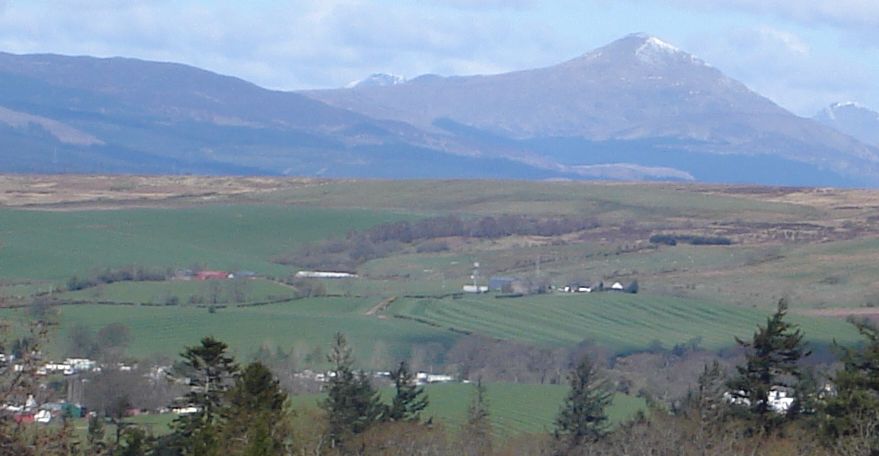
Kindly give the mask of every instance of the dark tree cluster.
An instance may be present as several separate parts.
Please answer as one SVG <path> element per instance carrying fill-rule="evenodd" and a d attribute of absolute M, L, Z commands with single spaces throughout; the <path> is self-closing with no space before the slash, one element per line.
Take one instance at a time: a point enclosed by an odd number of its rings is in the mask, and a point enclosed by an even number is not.
<path fill-rule="evenodd" d="M 694 245 L 730 245 L 733 243 L 730 238 L 718 236 L 710 236 L 663 234 L 659 234 L 653 235 L 649 238 L 649 243 L 674 246 L 680 243 L 684 243 Z"/>
<path fill-rule="evenodd" d="M 126 281 L 162 281 L 167 279 L 171 276 L 171 272 L 167 270 L 152 269 L 141 266 L 133 265 L 119 268 L 107 268 L 95 272 L 87 277 L 82 277 L 74 276 L 68 279 L 67 284 L 67 290 L 72 291 L 80 290 L 112 283 Z"/>
<path fill-rule="evenodd" d="M 328 269 L 353 272 L 357 266 L 367 261 L 392 255 L 413 244 L 416 251 L 433 252 L 448 250 L 448 244 L 442 239 L 450 237 L 462 237 L 492 239 L 515 235 L 530 236 L 557 236 L 591 229 L 600 226 L 594 218 L 586 216 L 539 217 L 523 215 L 500 215 L 468 219 L 455 216 L 434 217 L 413 222 L 405 221 L 381 224 L 366 230 L 351 232 L 343 239 L 332 240 L 304 247 L 290 255 L 276 259 L 280 264 L 293 264 L 301 267 Z"/>

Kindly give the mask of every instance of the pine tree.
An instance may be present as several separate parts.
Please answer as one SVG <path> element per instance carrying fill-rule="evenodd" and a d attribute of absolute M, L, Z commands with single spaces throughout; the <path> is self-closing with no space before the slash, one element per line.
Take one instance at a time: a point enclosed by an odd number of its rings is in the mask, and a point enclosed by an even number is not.
<path fill-rule="evenodd" d="M 480 377 L 477 381 L 471 401 L 468 407 L 467 419 L 463 426 L 460 433 L 462 441 L 462 453 L 468 456 L 483 456 L 492 454 L 493 440 L 493 431 L 490 419 L 489 405 L 486 396 L 486 389 Z"/>
<path fill-rule="evenodd" d="M 222 414 L 224 418 L 223 437 L 227 443 L 225 450 L 255 456 L 268 456 L 281 453 L 288 435 L 285 408 L 287 396 L 268 368 L 260 362 L 253 362 L 245 367 L 233 386 L 228 392 Z"/>
<path fill-rule="evenodd" d="M 391 372 L 391 378 L 395 386 L 395 395 L 391 403 L 386 409 L 383 418 L 388 421 L 405 421 L 416 422 L 420 421 L 420 413 L 428 406 L 429 402 L 426 394 L 423 388 L 416 385 L 415 378 L 412 372 L 410 371 L 407 363 L 403 361 L 396 370 Z"/>
<path fill-rule="evenodd" d="M 879 454 L 879 329 L 867 322 L 853 322 L 859 332 L 866 340 L 862 348 L 857 349 L 837 347 L 841 352 L 842 369 L 836 372 L 831 380 L 836 392 L 826 400 L 823 409 L 825 417 L 822 424 L 822 435 L 827 443 L 835 443 L 841 440 L 856 439 L 861 438 L 861 447 L 870 448 L 873 454 Z"/>
<path fill-rule="evenodd" d="M 597 368 L 586 355 L 568 376 L 570 391 L 565 399 L 556 421 L 555 438 L 570 448 L 586 443 L 598 441 L 606 434 L 608 427 L 607 407 L 611 404 L 613 395 L 606 379 L 601 376 Z"/>
<path fill-rule="evenodd" d="M 199 345 L 188 348 L 180 355 L 184 358 L 182 375 L 188 376 L 190 380 L 190 390 L 184 397 L 184 405 L 196 407 L 199 411 L 178 417 L 174 422 L 174 440 L 184 455 L 211 455 L 219 453 L 219 442 L 220 410 L 223 398 L 238 370 L 233 358 L 226 353 L 227 345 L 211 337 L 204 337 Z"/>
<path fill-rule="evenodd" d="M 339 446 L 352 436 L 363 432 L 380 419 L 382 412 L 382 407 L 379 401 L 378 394 L 371 384 L 369 378 L 363 371 L 355 372 L 353 366 L 354 361 L 351 351 L 343 334 L 336 333 L 332 350 L 327 359 L 333 366 L 327 389 L 327 397 L 321 404 L 327 415 L 329 434 L 332 446 Z"/>
<path fill-rule="evenodd" d="M 745 417 L 754 423 L 752 431 L 761 434 L 768 434 L 779 427 L 787 418 L 793 418 L 796 407 L 792 408 L 789 414 L 782 414 L 772 408 L 770 402 L 770 396 L 773 392 L 796 388 L 802 376 L 800 360 L 810 354 L 803 341 L 803 334 L 797 325 L 785 321 L 788 305 L 783 298 L 778 304 L 776 312 L 768 319 L 765 327 L 759 326 L 750 342 L 736 338 L 738 344 L 746 351 L 746 364 L 737 367 L 737 375 L 727 383 L 732 395 L 746 410 Z"/>

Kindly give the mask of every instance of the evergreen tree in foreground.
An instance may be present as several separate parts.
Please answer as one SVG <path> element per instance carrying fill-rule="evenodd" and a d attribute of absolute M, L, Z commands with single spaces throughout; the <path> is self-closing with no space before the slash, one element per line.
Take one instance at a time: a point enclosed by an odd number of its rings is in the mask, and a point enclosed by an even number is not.
<path fill-rule="evenodd" d="M 204 337 L 199 345 L 187 348 L 181 355 L 184 359 L 182 375 L 188 376 L 190 380 L 190 390 L 184 397 L 185 405 L 198 408 L 195 413 L 179 416 L 174 422 L 174 433 L 171 439 L 184 455 L 211 455 L 219 453 L 220 441 L 220 413 L 225 394 L 238 370 L 233 358 L 226 353 L 227 345 L 211 337 Z"/>
<path fill-rule="evenodd" d="M 772 408 L 770 401 L 773 392 L 795 389 L 803 376 L 800 367 L 800 360 L 811 353 L 806 350 L 803 340 L 803 334 L 797 325 L 785 321 L 788 305 L 783 298 L 778 304 L 776 312 L 768 319 L 765 327 L 759 326 L 750 343 L 736 338 L 737 343 L 746 350 L 746 364 L 737 367 L 737 375 L 729 381 L 728 385 L 734 398 L 747 409 L 746 417 L 754 423 L 752 431 L 765 435 L 778 428 L 785 420 L 794 416 L 798 408 L 797 403 L 785 413 L 780 413 Z"/>
<path fill-rule="evenodd" d="M 249 456 L 270 456 L 282 453 L 288 436 L 286 408 L 287 395 L 281 388 L 279 382 L 265 365 L 259 362 L 254 362 L 247 365 L 226 395 L 226 403 L 222 414 L 224 418 L 223 438 L 226 443 L 225 450 L 235 454 L 241 454 Z"/>
<path fill-rule="evenodd" d="M 597 368 L 586 355 L 568 376 L 570 390 L 564 401 L 556 422 L 555 438 L 571 448 L 589 442 L 595 442 L 605 435 L 608 429 L 608 418 L 606 412 L 607 407 L 611 404 L 613 395 L 607 380 L 600 375 Z"/>
<path fill-rule="evenodd" d="M 859 332 L 867 341 L 861 349 L 840 348 L 843 368 L 835 373 L 832 382 L 836 391 L 827 400 L 824 406 L 825 419 L 822 424 L 822 436 L 829 445 L 836 445 L 844 441 L 847 445 L 858 444 L 865 454 L 879 454 L 879 329 L 866 322 L 854 322 Z"/>
<path fill-rule="evenodd" d="M 423 388 L 416 385 L 415 377 L 409 369 L 408 365 L 404 360 L 395 371 L 391 371 L 391 378 L 395 386 L 395 395 L 391 403 L 386 409 L 383 418 L 389 421 L 405 421 L 416 422 L 420 421 L 420 414 L 429 404 L 428 398 Z"/>
<path fill-rule="evenodd" d="M 467 411 L 467 419 L 461 429 L 462 449 L 462 453 L 468 456 L 484 456 L 492 454 L 493 441 L 493 431 L 490 419 L 489 406 L 486 396 L 486 390 L 480 377 L 477 381 L 473 395 Z"/>
<path fill-rule="evenodd" d="M 354 361 L 349 347 L 343 334 L 337 333 L 334 338 L 332 350 L 327 359 L 333 366 L 327 389 L 327 398 L 320 404 L 327 416 L 331 445 L 335 447 L 343 444 L 350 437 L 363 432 L 380 419 L 383 411 L 379 399 L 378 394 L 371 384 L 369 378 L 363 371 L 355 372 L 353 366 Z"/>

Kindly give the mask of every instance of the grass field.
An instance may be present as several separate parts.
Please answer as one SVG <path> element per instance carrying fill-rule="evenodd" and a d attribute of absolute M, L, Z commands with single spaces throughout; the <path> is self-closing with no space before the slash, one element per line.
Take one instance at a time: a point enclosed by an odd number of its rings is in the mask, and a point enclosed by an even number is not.
<path fill-rule="evenodd" d="M 65 280 L 74 275 L 86 275 L 95 268 L 134 265 L 162 268 L 183 267 L 199 264 L 209 268 L 253 271 L 266 274 L 289 275 L 289 268 L 272 263 L 272 258 L 308 242 L 343 235 L 350 230 L 361 229 L 380 223 L 404 219 L 410 217 L 401 213 L 374 210 L 310 208 L 274 205 L 215 205 L 181 209 L 131 209 L 92 211 L 33 211 L 0 209 L 0 278 Z"/>
<path fill-rule="evenodd" d="M 525 432 L 530 433 L 549 432 L 554 429 L 554 421 L 568 389 L 566 385 L 540 385 L 495 383 L 486 385 L 486 394 L 491 420 L 496 437 L 501 439 Z M 430 403 L 422 416 L 426 419 L 432 417 L 434 421 L 442 424 L 453 434 L 464 422 L 474 388 L 472 384 L 437 384 L 425 386 Z M 631 418 L 640 410 L 647 409 L 643 399 L 617 393 L 607 413 L 613 426 Z M 153 435 L 162 435 L 170 432 L 170 426 L 176 415 L 169 414 L 145 415 L 129 418 L 125 421 L 145 426 Z M 294 412 L 306 408 L 317 408 L 323 394 L 290 396 L 290 403 Z M 75 420 L 74 427 L 78 435 L 85 436 L 88 424 L 86 419 Z M 381 391 L 384 402 L 389 402 L 394 390 L 386 388 Z"/>
<path fill-rule="evenodd" d="M 559 294 L 497 300 L 493 295 L 438 299 L 401 298 L 384 313 L 366 316 L 366 311 L 379 302 L 379 298 L 311 298 L 261 306 L 221 308 L 210 314 L 207 309 L 188 306 L 100 305 L 94 304 L 70 305 L 59 307 L 60 328 L 53 336 L 51 353 L 62 356 L 71 328 L 81 325 L 97 330 L 110 323 L 121 322 L 128 326 L 134 339 L 128 353 L 138 358 L 157 354 L 173 358 L 186 346 L 195 344 L 202 337 L 211 335 L 227 342 L 238 359 L 247 359 L 261 347 L 308 350 L 321 346 L 325 353 L 334 332 L 344 332 L 355 348 L 355 355 L 365 366 L 380 361 L 385 369 L 396 360 L 408 359 L 413 344 L 434 344 L 448 348 L 465 332 L 547 346 L 570 346 L 587 340 L 618 353 L 636 351 L 659 343 L 666 348 L 697 339 L 703 349 L 718 349 L 733 346 L 735 337 L 746 338 L 768 317 L 768 311 L 679 298 L 607 292 L 570 295 Z M 808 341 L 823 344 L 837 340 L 843 344 L 859 340 L 851 326 L 843 320 L 793 315 L 791 320 L 801 325 Z M 5 310 L 0 316 L 17 320 L 25 319 L 25 310 Z M 123 294 L 129 300 L 131 291 Z"/>
<path fill-rule="evenodd" d="M 619 352 L 624 352 L 646 347 L 658 341 L 667 349 L 698 337 L 703 348 L 716 349 L 734 345 L 734 337 L 747 338 L 754 332 L 757 324 L 764 324 L 768 315 L 766 311 L 679 298 L 607 292 L 587 294 L 551 295 L 497 300 L 490 295 L 465 297 L 461 299 L 409 299 L 395 302 L 389 312 L 395 315 L 420 319 L 444 328 L 453 328 L 500 338 L 517 340 L 545 345 L 569 345 L 588 340 Z M 791 319 L 802 326 L 808 340 L 819 343 L 828 343 L 835 339 L 843 343 L 854 341 L 857 336 L 851 326 L 841 320 L 795 317 Z"/>
<path fill-rule="evenodd" d="M 57 333 L 53 334 L 51 352 L 57 356 L 63 355 L 70 329 L 78 325 L 83 325 L 96 331 L 109 323 L 122 322 L 129 327 L 133 340 L 128 352 L 134 357 L 144 357 L 156 354 L 174 358 L 184 347 L 196 344 L 202 337 L 211 335 L 229 344 L 232 352 L 239 359 L 248 359 L 262 346 L 279 347 L 287 351 L 297 345 L 310 350 L 320 346 L 326 354 L 334 334 L 340 331 L 346 334 L 359 360 L 366 362 L 373 358 L 376 345 L 387 352 L 388 364 L 392 365 L 395 360 L 407 359 L 412 345 L 434 343 L 447 347 L 453 343 L 455 335 L 451 332 L 415 323 L 365 316 L 363 312 L 376 303 L 371 300 L 351 298 L 323 298 L 298 300 L 277 304 L 249 307 L 219 309 L 213 314 L 206 309 L 186 306 L 88 305 L 61 306 L 59 317 L 61 324 Z M 0 316 L 15 319 L 24 319 L 24 310 L 5 310 Z"/>
<path fill-rule="evenodd" d="M 388 346 L 395 357 L 404 356 L 413 342 L 436 342 L 448 347 L 458 336 L 448 328 L 549 345 L 569 345 L 588 339 L 623 352 L 659 342 L 668 347 L 700 337 L 704 349 L 730 346 L 734 336 L 749 336 L 782 295 L 791 297 L 792 314 L 809 309 L 878 305 L 879 244 L 869 219 L 876 195 L 809 190 L 614 183 L 475 181 L 204 181 L 229 190 L 209 205 L 186 196 L 202 191 L 196 178 L 179 180 L 181 200 L 170 192 L 152 208 L 126 208 L 123 189 L 145 188 L 147 181 L 88 180 L 87 194 L 70 197 L 70 207 L 60 186 L 48 203 L 52 211 L 0 208 L 0 301 L 16 304 L 28 303 L 27 295 L 45 291 L 75 275 L 86 276 L 98 268 L 131 265 L 166 268 L 200 265 L 210 269 L 247 270 L 281 277 L 295 270 L 271 260 L 300 246 L 380 223 L 451 212 L 465 217 L 515 213 L 587 215 L 596 219 L 597 227 L 559 240 L 524 236 L 496 239 L 458 239 L 450 252 L 418 253 L 410 245 L 402 253 L 361 264 L 360 279 L 324 282 L 329 293 L 352 298 L 311 299 L 255 308 L 226 308 L 213 313 L 184 305 L 172 307 L 64 305 L 54 350 L 60 352 L 68 330 L 79 323 L 96 329 L 110 322 L 125 322 L 135 335 L 132 355 L 171 354 L 209 334 L 226 339 L 244 357 L 265 343 L 289 349 L 292 344 L 327 345 L 335 330 L 360 340 L 358 358 L 369 359 L 375 346 Z M 458 291 L 468 279 L 473 261 L 480 261 L 484 280 L 494 274 L 528 276 L 537 268 L 558 287 L 571 280 L 639 280 L 640 295 L 543 296 L 502 300 L 473 296 L 461 300 L 404 298 L 408 295 L 442 295 Z M 183 305 L 192 297 L 213 292 L 230 295 L 229 284 L 214 285 L 192 282 L 130 283 L 55 294 L 62 301 L 164 304 L 173 297 Z M 737 239 L 731 246 L 649 246 L 651 232 L 680 231 L 723 232 Z M 840 320 L 797 317 L 811 341 L 853 340 L 851 328 Z M 293 289 L 261 280 L 248 282 L 247 303 L 289 297 Z M 363 315 L 366 309 L 391 297 L 399 297 L 384 319 Z M 821 236 L 793 242 L 774 237 L 778 230 L 818 232 Z M 42 181 L 27 198 L 36 198 L 48 183 Z M 100 207 L 106 197 L 106 210 L 79 210 L 80 205 Z M 418 318 L 435 326 L 397 318 L 392 315 Z M 149 204 L 144 193 L 137 204 Z"/>
<path fill-rule="evenodd" d="M 168 281 L 146 282 L 119 282 L 71 292 L 60 293 L 56 296 L 61 300 L 78 301 L 129 303 L 165 304 L 173 296 L 180 303 L 187 303 L 194 297 L 205 300 L 216 293 L 220 303 L 234 303 L 233 288 L 237 286 L 244 298 L 243 303 L 263 302 L 295 298 L 295 290 L 290 287 L 264 279 L 254 279 L 238 281 Z"/>
<path fill-rule="evenodd" d="M 538 432 L 551 431 L 554 427 L 554 420 L 568 390 L 567 385 L 545 385 L 494 383 L 486 385 L 486 395 L 495 432 L 498 437 L 506 437 L 525 432 Z M 429 398 L 430 404 L 423 414 L 424 417 L 433 417 L 453 431 L 460 427 L 466 418 L 466 412 L 475 387 L 467 384 L 438 384 L 425 386 Z M 611 422 L 616 424 L 630 418 L 638 411 L 646 407 L 643 399 L 620 394 L 616 394 L 612 405 L 608 411 Z M 322 399 L 321 395 L 293 396 L 294 408 L 314 406 Z M 386 403 L 391 398 L 392 390 L 386 389 L 382 391 Z"/>

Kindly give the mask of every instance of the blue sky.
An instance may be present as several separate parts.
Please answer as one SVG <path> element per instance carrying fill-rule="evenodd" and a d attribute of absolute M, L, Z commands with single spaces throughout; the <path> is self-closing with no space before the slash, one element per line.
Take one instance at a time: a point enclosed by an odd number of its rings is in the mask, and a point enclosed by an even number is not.
<path fill-rule="evenodd" d="M 283 89 L 337 87 L 378 71 L 413 77 L 423 73 L 454 74 L 494 73 L 550 65 L 577 56 L 633 32 L 647 32 L 696 55 L 797 114 L 809 116 L 834 101 L 857 101 L 879 110 L 879 0 L 568 0 L 550 1 L 528 0 L 298 0 L 294 1 L 168 0 L 0 0 L 0 50 L 15 53 L 45 52 L 97 56 L 123 56 L 185 63 L 246 79 L 268 88 Z"/>

